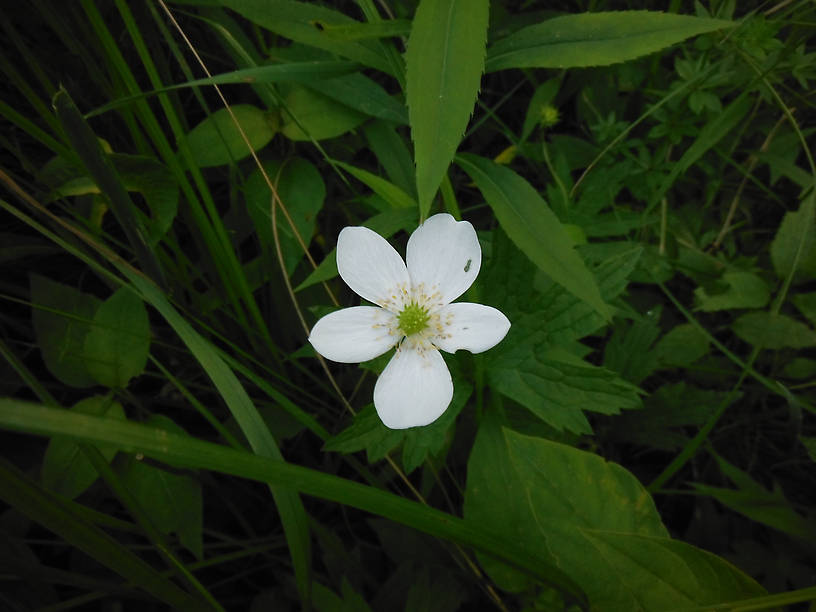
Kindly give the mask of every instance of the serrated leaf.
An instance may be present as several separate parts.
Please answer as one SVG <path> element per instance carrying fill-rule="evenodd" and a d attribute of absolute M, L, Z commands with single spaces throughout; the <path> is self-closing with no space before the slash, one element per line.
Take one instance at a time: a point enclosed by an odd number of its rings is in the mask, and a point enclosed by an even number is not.
<path fill-rule="evenodd" d="M 190 131 L 185 137 L 185 146 L 189 149 L 195 163 L 201 168 L 223 165 L 239 161 L 250 155 L 250 150 L 246 143 L 231 114 L 225 109 L 219 109 L 210 115 Z M 232 113 L 255 151 L 262 149 L 274 136 L 277 130 L 268 113 L 254 106 L 246 104 L 231 105 Z"/>
<path fill-rule="evenodd" d="M 770 248 L 771 259 L 775 270 L 778 276 L 783 279 L 793 273 L 795 282 L 810 280 L 816 275 L 816 239 L 815 235 L 816 225 L 814 207 L 816 203 L 816 197 L 812 194 L 805 199 L 798 211 L 786 213 L 778 229 Z"/>
<path fill-rule="evenodd" d="M 95 381 L 110 388 L 125 388 L 130 379 L 141 374 L 146 365 L 150 346 L 150 328 L 147 312 L 141 299 L 132 291 L 123 287 L 101 304 L 94 315 L 91 328 L 84 340 L 84 353 L 87 360 L 87 370 Z"/>
<path fill-rule="evenodd" d="M 727 284 L 727 290 L 712 294 L 703 287 L 697 287 L 694 292 L 698 305 L 697 310 L 708 312 L 738 308 L 748 308 L 757 309 L 766 306 L 770 298 L 770 290 L 762 278 L 749 272 L 739 271 L 726 271 L 722 277 L 722 281 Z"/>
<path fill-rule="evenodd" d="M 503 229 L 520 250 L 546 274 L 576 296 L 590 305 L 607 321 L 610 317 L 609 310 L 602 297 L 595 279 L 575 249 L 574 244 L 559 220 L 532 186 L 523 178 L 509 169 L 479 156 L 464 154 L 457 157 L 457 162 L 476 184 L 486 201 L 490 205 Z"/>
<path fill-rule="evenodd" d="M 415 153 L 417 191 L 421 218 L 426 219 L 435 194 L 460 143 L 476 100 L 484 65 L 488 20 L 488 0 L 421 0 L 415 14 L 406 54 L 406 94 Z"/>
<path fill-rule="evenodd" d="M 747 313 L 738 318 L 732 325 L 732 329 L 736 335 L 746 342 L 760 348 L 772 349 L 793 348 L 803 348 L 816 345 L 816 332 L 801 322 L 785 315 L 768 313 L 763 311 Z"/>
<path fill-rule="evenodd" d="M 659 333 L 659 328 L 652 318 L 647 317 L 628 323 L 619 323 L 614 326 L 614 330 L 605 347 L 604 354 L 603 366 L 617 373 L 624 379 L 635 384 L 639 384 L 653 372 L 658 366 L 656 354 L 651 348 Z"/>
<path fill-rule="evenodd" d="M 101 302 L 95 297 L 68 286 L 35 274 L 30 275 L 32 311 L 32 320 L 37 340 L 44 362 L 51 373 L 64 384 L 74 387 L 89 387 L 96 383 L 94 378 L 90 375 L 84 353 L 85 339 L 91 328 L 91 321 Z"/>
<path fill-rule="evenodd" d="M 487 72 L 511 68 L 570 68 L 608 65 L 633 59 L 655 52 L 693 36 L 734 26 L 734 22 L 649 11 L 621 11 L 577 14 L 558 17 L 523 28 L 489 47 L 486 68 Z"/>
<path fill-rule="evenodd" d="M 621 410 L 641 408 L 641 402 L 637 388 L 618 377 L 614 372 L 587 363 L 563 350 L 542 350 L 538 349 L 523 358 L 505 358 L 491 362 L 488 372 L 488 379 L 491 387 L 524 406 L 557 431 L 567 430 L 577 434 L 589 434 L 593 431 L 582 411 L 586 410 L 606 414 L 618 414 Z"/>
<path fill-rule="evenodd" d="M 282 122 L 281 133 L 291 140 L 296 141 L 322 140 L 337 137 L 360 125 L 367 117 L 362 113 L 343 104 L 339 104 L 331 98 L 301 86 L 293 85 L 286 96 L 282 113 Z"/>
<path fill-rule="evenodd" d="M 41 476 L 43 486 L 54 492 L 72 499 L 76 498 L 96 481 L 98 474 L 91 461 L 82 451 L 79 445 L 72 440 L 56 437 L 49 442 L 43 460 Z M 126 416 L 122 406 L 107 396 L 95 396 L 80 401 L 70 409 L 75 412 L 114 419 L 125 420 Z M 99 450 L 102 456 L 109 462 L 116 456 L 117 448 L 100 445 Z"/>
<path fill-rule="evenodd" d="M 122 481 L 141 504 L 142 508 L 157 529 L 163 534 L 176 533 L 181 543 L 199 559 L 203 559 L 203 506 L 200 482 L 189 475 L 174 473 L 129 456 L 121 472 Z M 152 415 L 145 424 L 179 435 L 186 436 L 186 432 L 167 417 L 162 415 Z"/>

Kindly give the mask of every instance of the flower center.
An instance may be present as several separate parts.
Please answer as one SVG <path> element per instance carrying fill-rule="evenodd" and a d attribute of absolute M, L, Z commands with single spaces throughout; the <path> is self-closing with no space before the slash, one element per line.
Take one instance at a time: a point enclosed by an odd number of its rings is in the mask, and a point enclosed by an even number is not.
<path fill-rule="evenodd" d="M 411 301 L 398 315 L 398 328 L 407 336 L 411 336 L 422 331 L 428 326 L 428 322 L 430 317 L 427 311 L 421 306 Z"/>

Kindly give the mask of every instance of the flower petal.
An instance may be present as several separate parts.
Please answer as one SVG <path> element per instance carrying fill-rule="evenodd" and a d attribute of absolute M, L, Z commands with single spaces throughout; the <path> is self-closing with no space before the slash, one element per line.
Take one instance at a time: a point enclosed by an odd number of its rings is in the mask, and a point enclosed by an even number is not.
<path fill-rule="evenodd" d="M 403 291 L 410 289 L 410 281 L 405 264 L 400 256 L 384 238 L 368 228 L 356 226 L 343 228 L 338 237 L 336 256 L 339 274 L 350 288 L 367 300 L 395 312 L 401 311 Z"/>
<path fill-rule="evenodd" d="M 422 291 L 430 298 L 428 306 L 440 306 L 449 303 L 464 293 L 471 285 L 477 276 L 481 265 L 481 250 L 476 233 L 472 225 L 466 221 L 457 222 L 450 214 L 438 214 L 429 218 L 411 235 L 407 247 L 406 259 L 409 273 L 415 290 L 422 284 Z"/>
<path fill-rule="evenodd" d="M 446 409 L 450 403 L 453 393 L 453 383 L 448 369 L 440 353 L 436 349 L 418 350 L 411 344 L 410 340 L 406 340 L 398 350 L 378 379 L 374 389 L 374 403 L 378 414 L 385 425 L 393 429 L 401 429 L 429 424 L 437 419 Z"/>
<path fill-rule="evenodd" d="M 454 352 L 460 349 L 464 349 L 474 353 L 478 353 L 488 350 L 500 342 L 505 337 L 511 325 L 505 314 L 494 308 L 479 304 L 462 302 L 447 305 L 438 311 L 439 323 L 443 331 L 437 336 L 431 340 L 437 347 L 447 352 Z"/>
<path fill-rule="evenodd" d="M 333 361 L 345 363 L 357 363 L 367 361 L 381 355 L 396 344 L 400 337 L 397 333 L 397 324 L 395 315 L 379 307 L 359 306 L 333 312 L 323 317 L 314 325 L 308 340 L 319 354 Z"/>

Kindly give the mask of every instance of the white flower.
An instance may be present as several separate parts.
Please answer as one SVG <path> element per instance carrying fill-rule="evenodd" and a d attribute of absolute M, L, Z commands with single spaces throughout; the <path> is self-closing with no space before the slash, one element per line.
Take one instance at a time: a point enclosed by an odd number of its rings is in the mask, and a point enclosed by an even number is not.
<path fill-rule="evenodd" d="M 449 214 L 438 214 L 430 218 L 411 235 L 407 247 L 406 264 L 392 246 L 380 235 L 364 227 L 346 227 L 339 234 L 336 253 L 339 274 L 352 290 L 377 306 L 358 306 L 336 311 L 320 319 L 311 331 L 309 341 L 318 353 L 333 361 L 348 363 L 364 362 L 383 354 L 397 344 L 396 352 L 376 382 L 373 404 L 386 427 L 397 429 L 426 425 L 436 420 L 447 408 L 453 396 L 452 378 L 438 349 L 453 353 L 460 348 L 479 354 L 503 340 L 511 324 L 503 313 L 491 307 L 472 303 L 451 303 L 470 287 L 481 268 L 481 250 L 475 230 L 468 221 L 458 222 Z"/>

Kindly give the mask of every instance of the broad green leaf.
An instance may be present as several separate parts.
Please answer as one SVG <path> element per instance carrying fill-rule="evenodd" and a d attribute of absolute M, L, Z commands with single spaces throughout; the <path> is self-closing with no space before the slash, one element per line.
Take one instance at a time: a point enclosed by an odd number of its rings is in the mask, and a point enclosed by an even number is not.
<path fill-rule="evenodd" d="M 488 0 L 421 0 L 415 14 L 406 54 L 406 93 L 416 169 L 416 181 L 421 220 L 427 218 L 434 197 L 460 143 L 476 100 L 484 65 L 485 49 L 488 21 Z"/>
<path fill-rule="evenodd" d="M 692 324 L 686 323 L 675 326 L 660 339 L 655 346 L 654 355 L 661 364 L 678 367 L 686 367 L 709 352 L 709 342 L 708 337 Z"/>
<path fill-rule="evenodd" d="M 546 274 L 576 296 L 590 305 L 607 321 L 610 317 L 608 308 L 602 297 L 595 279 L 574 248 L 574 244 L 559 220 L 532 186 L 523 178 L 509 169 L 479 156 L 464 154 L 457 157 L 457 162 L 473 180 L 494 212 L 503 229 L 520 250 Z"/>
<path fill-rule="evenodd" d="M 629 60 L 658 51 L 692 36 L 734 26 L 733 22 L 650 11 L 618 11 L 589 13 L 561 16 L 522 29 L 498 41 L 489 48 L 485 67 L 487 72 L 511 68 L 569 68 L 608 65 Z"/>
<path fill-rule="evenodd" d="M 346 40 L 331 33 L 333 27 L 348 27 L 364 25 L 340 12 L 310 3 L 291 0 L 220 0 L 219 3 L 239 13 L 252 22 L 285 38 L 327 51 L 333 54 L 353 60 L 394 76 L 390 65 L 378 40 Z"/>
<path fill-rule="evenodd" d="M 98 474 L 92 463 L 85 455 L 75 441 L 55 436 L 49 443 L 43 459 L 41 476 L 43 487 L 72 499 L 77 497 L 96 481 Z M 120 404 L 105 396 L 96 396 L 81 400 L 70 409 L 78 413 L 125 420 L 124 410 Z M 116 447 L 102 446 L 98 450 L 109 463 L 117 453 Z"/>
<path fill-rule="evenodd" d="M 660 610 L 672 610 L 704 605 L 706 609 L 720 609 L 716 604 L 749 597 L 765 595 L 766 591 L 751 578 L 723 558 L 680 541 L 667 538 L 586 529 L 581 531 L 589 546 L 587 553 L 595 559 L 602 559 L 603 570 L 612 580 L 601 580 L 600 586 L 604 592 L 596 597 L 599 609 L 609 610 L 650 612 Z"/>
<path fill-rule="evenodd" d="M 91 328 L 84 341 L 84 353 L 87 360 L 88 371 L 95 381 L 110 388 L 125 388 L 130 379 L 142 373 L 147 363 L 151 338 L 147 312 L 141 299 L 132 291 L 123 287 L 101 304 L 94 315 Z"/>
<path fill-rule="evenodd" d="M 816 214 L 813 209 L 816 204 L 816 198 L 811 194 L 802 204 L 798 211 L 785 214 L 770 248 L 771 259 L 775 270 L 778 276 L 783 279 L 792 274 L 795 282 L 802 282 L 810 280 L 816 276 L 816 240 L 814 236 L 816 228 Z"/>
<path fill-rule="evenodd" d="M 556 560 L 557 565 L 573 576 L 586 591 L 593 609 L 629 611 L 669 610 L 684 606 L 712 604 L 764 592 L 756 583 L 720 558 L 669 538 L 649 494 L 632 474 L 594 454 L 544 439 L 526 436 L 507 429 L 502 430 L 497 422 L 488 418 L 482 424 L 469 460 L 465 510 L 467 520 L 501 529 L 508 540 Z M 493 579 L 500 575 L 491 564 L 485 564 Z"/>
<path fill-rule="evenodd" d="M 736 335 L 746 342 L 760 348 L 772 349 L 793 348 L 803 348 L 816 345 L 816 332 L 804 324 L 788 316 L 761 311 L 748 313 L 741 316 L 732 324 L 732 329 Z"/>
<path fill-rule="evenodd" d="M 762 278 L 749 272 L 741 271 L 726 271 L 722 277 L 722 282 L 728 286 L 724 291 L 711 293 L 704 287 L 695 288 L 694 294 L 698 304 L 697 309 L 707 312 L 740 308 L 760 309 L 766 306 L 770 298 L 770 290 Z"/>
<path fill-rule="evenodd" d="M 578 434 L 589 434 L 593 431 L 582 411 L 590 411 L 606 414 L 618 414 L 621 410 L 641 408 L 641 401 L 636 387 L 618 377 L 616 373 L 587 363 L 563 350 L 533 348 L 522 358 L 517 357 L 521 351 L 515 351 L 513 357 L 505 357 L 489 362 L 488 379 L 491 386 L 504 395 L 520 403 L 550 426 L 559 431 L 566 430 Z"/>
<path fill-rule="evenodd" d="M 113 421 L 0 397 L 0 428 L 44 436 L 63 435 L 82 442 L 112 445 L 132 453 L 141 453 L 149 457 L 178 466 L 212 470 L 271 484 L 281 491 L 295 491 L 344 504 L 393 520 L 436 537 L 440 537 L 481 550 L 527 572 L 537 580 L 559 589 L 571 601 L 586 606 L 586 600 L 581 591 L 570 578 L 536 553 L 531 553 L 502 538 L 497 531 L 484 525 L 474 526 L 458 517 L 404 498 L 383 490 L 316 470 L 290 464 L 275 458 L 230 448 L 134 423 Z"/>
<path fill-rule="evenodd" d="M 90 375 L 84 352 L 85 339 L 91 328 L 91 322 L 101 302 L 95 297 L 68 286 L 32 273 L 30 277 L 33 325 L 39 347 L 46 365 L 51 373 L 64 384 L 75 387 L 89 387 L 96 383 L 94 378 Z"/>
<path fill-rule="evenodd" d="M 174 473 L 143 461 L 131 455 L 121 468 L 121 478 L 123 483 L 140 503 L 142 508 L 155 527 L 163 534 L 176 533 L 181 543 L 199 559 L 203 558 L 202 530 L 203 526 L 203 508 L 201 483 L 189 474 Z M 167 417 L 162 415 L 153 415 L 146 421 L 147 425 L 181 436 L 187 436 L 186 432 Z"/>
<path fill-rule="evenodd" d="M 345 133 L 361 124 L 366 118 L 365 114 L 337 102 L 326 96 L 301 86 L 292 86 L 286 96 L 282 113 L 282 123 L 281 132 L 288 138 L 295 141 L 322 140 L 336 137 Z"/>
<path fill-rule="evenodd" d="M 410 20 L 400 19 L 390 19 L 376 22 L 371 22 L 348 25 L 333 25 L 321 22 L 316 22 L 324 33 L 330 37 L 340 40 L 360 40 L 372 38 L 377 38 L 407 36 L 410 32 L 411 24 Z"/>
<path fill-rule="evenodd" d="M 191 130 L 185 137 L 185 146 L 189 148 L 193 158 L 200 168 L 223 165 L 238 161 L 250 155 L 250 151 L 241 133 L 227 109 L 219 109 L 213 113 Z M 271 114 L 251 105 L 245 104 L 238 104 L 230 107 L 237 121 L 247 138 L 253 150 L 258 151 L 268 144 L 277 131 L 276 121 Z"/>
<path fill-rule="evenodd" d="M 277 192 L 304 243 L 308 247 L 314 234 L 317 216 L 323 206 L 326 193 L 325 185 L 319 172 L 311 163 L 301 158 L 292 158 L 282 165 L 276 162 L 264 162 L 263 167 L 273 184 L 277 181 Z M 260 171 L 256 169 L 249 177 L 244 186 L 247 209 L 255 225 L 255 230 L 262 244 L 273 253 L 275 248 L 274 234 L 272 228 L 272 195 L 266 182 Z M 286 272 L 291 275 L 304 256 L 304 251 L 283 212 L 279 209 L 276 214 L 276 223 Z"/>
<path fill-rule="evenodd" d="M 787 377 L 797 379 L 811 379 L 816 378 L 816 360 L 800 357 L 796 357 L 786 364 L 782 371 L 782 374 Z"/>

